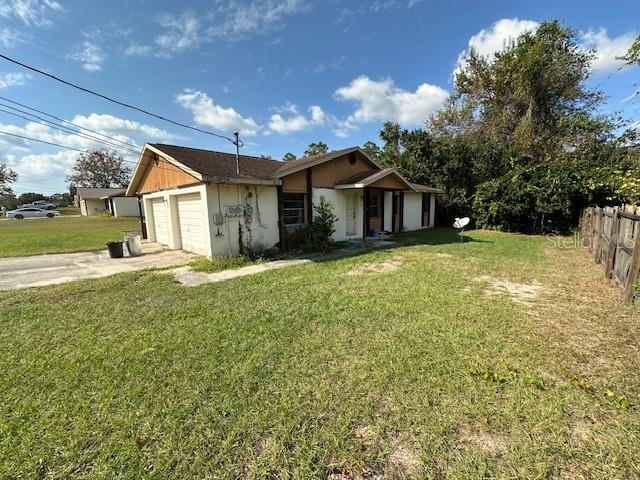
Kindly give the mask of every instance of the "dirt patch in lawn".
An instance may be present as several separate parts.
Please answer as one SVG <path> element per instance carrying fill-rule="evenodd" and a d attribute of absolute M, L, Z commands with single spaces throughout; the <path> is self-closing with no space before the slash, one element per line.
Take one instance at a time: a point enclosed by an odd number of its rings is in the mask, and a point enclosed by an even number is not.
<path fill-rule="evenodd" d="M 539 283 L 535 281 L 531 283 L 519 283 L 484 275 L 473 279 L 474 282 L 486 283 L 486 286 L 483 292 L 486 297 L 503 296 L 507 297 L 515 302 L 529 307 L 538 296 L 542 287 Z"/>
<path fill-rule="evenodd" d="M 346 275 L 351 276 L 358 276 L 368 272 L 387 273 L 396 270 L 405 263 L 403 257 L 394 257 L 387 260 L 379 262 L 369 262 L 358 265 L 351 269 Z"/>
<path fill-rule="evenodd" d="M 387 466 L 385 469 L 385 477 L 390 478 L 413 478 L 420 465 L 418 453 L 408 445 L 399 439 L 394 439 L 391 444 L 392 450 L 387 460 Z"/>
<path fill-rule="evenodd" d="M 494 456 L 503 456 L 507 451 L 507 445 L 504 439 L 497 435 L 488 432 L 474 431 L 467 429 L 463 429 L 460 434 L 460 438 L 463 448 L 470 450 L 477 450 L 486 452 Z"/>

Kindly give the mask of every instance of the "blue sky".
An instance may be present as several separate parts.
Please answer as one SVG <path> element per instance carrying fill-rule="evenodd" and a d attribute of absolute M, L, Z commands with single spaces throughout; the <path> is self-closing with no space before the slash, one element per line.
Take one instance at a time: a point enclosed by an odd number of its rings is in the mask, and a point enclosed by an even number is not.
<path fill-rule="evenodd" d="M 597 50 L 591 82 L 610 97 L 605 109 L 620 112 L 633 123 L 640 119 L 639 100 L 629 100 L 640 81 L 640 67 L 620 69 L 615 57 L 624 53 L 640 30 L 640 4 L 636 1 L 599 2 L 593 1 L 486 1 L 435 2 L 424 0 L 377 0 L 366 2 L 327 0 L 268 0 L 185 2 L 138 0 L 108 1 L 0 0 L 0 52 L 79 84 L 188 124 L 227 135 L 239 128 L 245 143 L 242 153 L 280 158 L 289 150 L 299 156 L 310 142 L 322 140 L 333 150 L 378 139 L 377 133 L 384 119 L 397 121 L 406 128 L 418 127 L 440 106 L 452 88 L 452 73 L 461 66 L 460 57 L 472 46 L 486 56 L 503 47 L 505 40 L 548 19 L 558 18 L 579 32 L 582 47 Z M 0 62 L 0 95 L 131 143 L 164 142 L 227 151 L 234 149 L 231 143 L 168 124 L 81 93 L 6 62 Z M 20 174 L 13 190 L 52 193 L 66 190 L 65 177 L 78 152 L 0 136 L 0 159 Z M 69 135 L 0 112 L 0 129 L 82 149 L 96 146 L 89 140 Z M 135 161 L 137 156 L 124 151 L 126 160 Z"/>

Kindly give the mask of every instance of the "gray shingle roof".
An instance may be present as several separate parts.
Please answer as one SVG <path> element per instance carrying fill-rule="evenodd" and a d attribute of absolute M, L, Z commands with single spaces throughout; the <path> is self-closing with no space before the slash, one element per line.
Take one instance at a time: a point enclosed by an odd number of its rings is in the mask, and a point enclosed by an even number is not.
<path fill-rule="evenodd" d="M 109 196 L 121 196 L 125 195 L 126 188 L 99 188 L 77 187 L 77 194 L 80 199 L 98 199 Z"/>
<path fill-rule="evenodd" d="M 163 144 L 149 144 L 155 148 L 165 153 L 184 165 L 205 177 L 230 178 L 247 178 L 272 179 L 272 174 L 282 166 L 285 162 L 240 154 L 239 162 L 240 168 L 240 176 L 236 172 L 236 154 Z"/>

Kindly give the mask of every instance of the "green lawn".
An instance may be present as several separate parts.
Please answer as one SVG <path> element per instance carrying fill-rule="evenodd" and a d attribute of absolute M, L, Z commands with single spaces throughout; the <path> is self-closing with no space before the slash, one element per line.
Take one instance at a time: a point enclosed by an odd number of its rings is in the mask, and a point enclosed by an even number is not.
<path fill-rule="evenodd" d="M 54 209 L 60 213 L 60 214 L 64 216 L 73 215 L 80 215 L 81 213 L 80 208 L 74 207 L 57 207 L 59 208 Z"/>
<path fill-rule="evenodd" d="M 640 478 L 640 362 L 638 352 L 640 317 L 639 310 L 619 303 L 619 290 L 606 284 L 600 270 L 583 250 L 557 248 L 542 237 L 471 231 L 462 245 L 450 231 L 433 231 L 409 236 L 417 244 L 284 269 L 195 288 L 182 287 L 166 272 L 136 272 L 74 284 L 0 293 L 0 478 L 319 478 L 323 479 L 390 478 Z"/>
<path fill-rule="evenodd" d="M 127 230 L 140 230 L 139 218 L 118 218 L 98 216 L 94 217 L 60 217 L 52 218 L 16 220 L 10 219 L 0 221 L 0 257 L 36 255 L 41 254 L 101 250 L 106 248 L 106 242 L 123 239 L 123 232 Z"/>

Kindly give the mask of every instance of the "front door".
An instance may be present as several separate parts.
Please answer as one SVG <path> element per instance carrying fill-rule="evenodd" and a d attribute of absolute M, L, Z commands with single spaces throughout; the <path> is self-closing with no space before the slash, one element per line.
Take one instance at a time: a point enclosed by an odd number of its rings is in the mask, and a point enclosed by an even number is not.
<path fill-rule="evenodd" d="M 347 195 L 345 206 L 345 211 L 346 233 L 347 236 L 351 236 L 356 234 L 355 228 L 356 226 L 356 207 L 357 195 L 352 193 Z"/>

